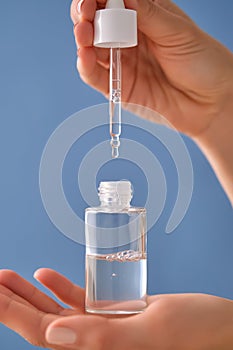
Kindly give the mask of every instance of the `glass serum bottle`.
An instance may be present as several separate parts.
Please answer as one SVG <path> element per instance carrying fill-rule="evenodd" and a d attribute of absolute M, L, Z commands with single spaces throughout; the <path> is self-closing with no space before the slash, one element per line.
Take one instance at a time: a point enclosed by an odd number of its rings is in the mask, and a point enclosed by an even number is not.
<path fill-rule="evenodd" d="M 147 270 L 146 235 L 146 212 L 145 208 L 138 208 L 130 206 L 130 202 L 132 198 L 132 187 L 130 181 L 118 181 L 114 182 L 100 182 L 99 191 L 100 206 L 95 208 L 87 208 L 85 216 L 86 258 L 86 312 L 100 314 L 133 314 L 142 312 L 146 308 Z"/>

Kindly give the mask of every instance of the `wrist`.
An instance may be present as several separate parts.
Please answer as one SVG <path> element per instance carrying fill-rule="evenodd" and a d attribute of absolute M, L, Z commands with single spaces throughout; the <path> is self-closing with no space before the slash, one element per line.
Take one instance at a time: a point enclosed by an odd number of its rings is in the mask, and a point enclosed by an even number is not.
<path fill-rule="evenodd" d="M 206 156 L 213 168 L 227 194 L 233 206 L 233 78 L 231 83 L 227 90 L 223 100 L 216 115 L 213 119 L 211 123 L 205 131 L 196 137 L 194 137 L 194 140 Z"/>
<path fill-rule="evenodd" d="M 232 143 L 233 136 L 232 132 L 233 124 L 233 85 L 232 88 L 232 92 L 227 94 L 225 101 L 216 113 L 216 115 L 206 129 L 200 134 L 194 137 L 195 142 L 201 147 L 222 148 L 223 145 L 227 145 Z"/>

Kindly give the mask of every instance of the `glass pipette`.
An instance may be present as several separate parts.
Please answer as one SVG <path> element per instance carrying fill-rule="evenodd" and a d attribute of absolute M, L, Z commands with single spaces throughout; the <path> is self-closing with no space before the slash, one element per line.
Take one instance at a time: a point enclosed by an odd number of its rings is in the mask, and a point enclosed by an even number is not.
<path fill-rule="evenodd" d="M 110 133 L 111 136 L 112 156 L 114 158 L 119 157 L 119 152 L 121 129 L 121 98 L 122 94 L 121 87 L 121 48 L 136 47 L 138 42 L 137 37 L 137 12 L 134 10 L 125 8 L 124 0 L 106 0 L 106 8 L 96 11 L 94 23 L 94 41 L 93 43 L 95 47 L 110 49 L 110 65 L 109 100 Z"/>
<path fill-rule="evenodd" d="M 112 158 L 118 158 L 119 156 L 120 137 L 121 131 L 121 52 L 120 48 L 111 48 L 110 51 L 110 93 L 109 104 L 110 126 L 111 143 L 112 149 Z"/>

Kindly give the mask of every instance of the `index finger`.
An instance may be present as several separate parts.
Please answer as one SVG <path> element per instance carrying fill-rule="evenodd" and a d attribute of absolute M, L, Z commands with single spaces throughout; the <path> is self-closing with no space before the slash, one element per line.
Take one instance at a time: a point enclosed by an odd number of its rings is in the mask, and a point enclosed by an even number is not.
<path fill-rule="evenodd" d="M 76 285 L 66 278 L 66 277 L 51 269 L 45 268 L 41 268 L 35 272 L 34 277 L 41 283 L 54 293 L 58 298 L 60 300 L 68 305 L 72 306 L 72 307 L 80 309 L 84 312 L 85 293 L 84 289 Z"/>
<path fill-rule="evenodd" d="M 81 19 L 83 19 L 92 22 L 94 19 L 95 13 L 97 8 L 97 4 L 96 0 L 73 0 L 71 6 L 70 12 L 71 18 L 74 24 L 75 25 L 79 23 Z"/>

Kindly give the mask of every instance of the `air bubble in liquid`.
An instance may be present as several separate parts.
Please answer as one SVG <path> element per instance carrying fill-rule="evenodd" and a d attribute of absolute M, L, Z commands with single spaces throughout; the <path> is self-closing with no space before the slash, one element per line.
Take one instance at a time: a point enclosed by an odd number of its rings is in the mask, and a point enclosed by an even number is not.
<path fill-rule="evenodd" d="M 106 260 L 111 261 L 109 262 L 116 261 L 122 262 L 129 261 L 136 261 L 140 260 L 143 256 L 141 252 L 137 252 L 132 250 L 129 250 L 125 251 L 119 252 L 115 254 L 111 254 L 106 256 Z"/>

